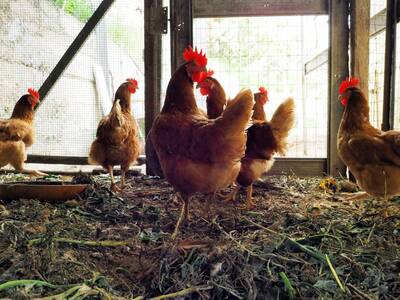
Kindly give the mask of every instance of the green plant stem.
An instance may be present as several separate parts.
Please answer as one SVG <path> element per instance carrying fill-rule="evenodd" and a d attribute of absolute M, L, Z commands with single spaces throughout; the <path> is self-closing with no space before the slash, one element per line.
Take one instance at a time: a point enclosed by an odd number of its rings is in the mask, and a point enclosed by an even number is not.
<path fill-rule="evenodd" d="M 12 288 L 20 286 L 33 285 L 38 286 L 42 286 L 54 289 L 58 288 L 61 286 L 49 283 L 45 281 L 37 280 L 33 280 L 25 279 L 23 280 L 14 280 L 6 282 L 2 284 L 0 284 L 0 291 L 6 290 Z"/>
<path fill-rule="evenodd" d="M 342 290 L 345 294 L 346 290 L 336 272 L 332 264 L 328 255 L 327 254 L 325 255 L 326 263 L 327 263 L 332 274 L 336 282 L 341 290 Z"/>
<path fill-rule="evenodd" d="M 280 272 L 279 274 L 285 286 L 285 288 L 287 291 L 290 299 L 293 299 L 294 297 L 294 291 L 295 291 L 289 279 L 285 273 L 286 272 Z"/>

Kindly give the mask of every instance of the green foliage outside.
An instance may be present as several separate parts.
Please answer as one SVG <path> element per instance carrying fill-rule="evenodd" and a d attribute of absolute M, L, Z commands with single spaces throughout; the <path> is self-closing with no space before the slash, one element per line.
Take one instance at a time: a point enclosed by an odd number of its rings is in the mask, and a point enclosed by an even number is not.
<path fill-rule="evenodd" d="M 52 2 L 57 6 L 64 9 L 65 12 L 72 15 L 78 19 L 82 22 L 86 22 L 89 19 L 93 12 L 93 10 L 88 0 L 49 0 Z"/>

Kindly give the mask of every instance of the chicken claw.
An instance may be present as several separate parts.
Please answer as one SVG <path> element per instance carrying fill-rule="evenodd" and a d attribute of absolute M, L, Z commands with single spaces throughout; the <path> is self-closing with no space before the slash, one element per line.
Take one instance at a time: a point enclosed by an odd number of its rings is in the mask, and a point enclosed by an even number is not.
<path fill-rule="evenodd" d="M 231 192 L 227 195 L 223 197 L 223 201 L 226 203 L 229 202 L 234 201 L 236 200 L 236 196 L 239 190 L 239 186 L 238 185 L 234 185 Z"/>
<path fill-rule="evenodd" d="M 180 196 L 177 196 L 182 199 L 183 203 L 182 209 L 181 210 L 180 215 L 177 222 L 173 233 L 171 236 L 171 240 L 175 240 L 179 232 L 181 226 L 184 220 L 185 221 L 188 217 L 188 204 L 189 200 L 186 196 L 184 197 Z"/>
<path fill-rule="evenodd" d="M 252 196 L 253 188 L 253 186 L 251 185 L 247 188 L 246 203 L 246 209 L 251 209 L 255 207 L 255 203 Z"/>
<path fill-rule="evenodd" d="M 42 176 L 46 176 L 49 174 L 39 171 L 35 170 L 31 170 L 23 169 L 19 171 L 22 173 L 23 173 L 34 176 L 38 176 L 38 177 Z"/>
<path fill-rule="evenodd" d="M 111 183 L 110 189 L 114 192 L 117 193 L 119 193 L 123 190 L 115 183 Z"/>

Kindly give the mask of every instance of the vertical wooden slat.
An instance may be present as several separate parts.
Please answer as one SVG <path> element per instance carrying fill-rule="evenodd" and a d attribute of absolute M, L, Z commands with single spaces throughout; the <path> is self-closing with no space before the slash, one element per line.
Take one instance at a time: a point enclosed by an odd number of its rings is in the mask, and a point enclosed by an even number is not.
<path fill-rule="evenodd" d="M 395 92 L 396 47 L 396 38 L 397 16 L 398 0 L 387 0 L 386 31 L 385 59 L 384 82 L 383 116 L 382 121 L 382 130 L 386 130 L 393 129 L 394 125 L 394 114 Z"/>
<path fill-rule="evenodd" d="M 170 33 L 171 41 L 171 72 L 174 73 L 177 68 L 184 62 L 182 56 L 183 51 L 185 47 L 192 44 L 193 29 L 193 25 L 192 0 L 170 0 L 170 15 L 171 35 Z"/>
<path fill-rule="evenodd" d="M 85 42 L 91 33 L 102 18 L 111 6 L 115 0 L 103 0 L 99 6 L 92 15 L 74 40 L 59 61 L 40 88 L 39 91 L 42 101 L 35 108 L 35 110 L 39 108 L 44 99 L 55 83 L 65 70 L 74 57 Z"/>
<path fill-rule="evenodd" d="M 330 0 L 330 40 L 329 63 L 330 92 L 329 109 L 329 130 L 328 134 L 329 138 L 328 157 L 328 171 L 331 175 L 335 176 L 340 174 L 345 175 L 346 170 L 345 166 L 338 156 L 337 143 L 337 134 L 339 127 L 343 110 L 342 106 L 338 100 L 338 88 L 342 80 L 348 77 L 349 73 L 348 69 L 349 65 L 348 47 L 349 35 L 348 19 L 349 11 L 349 4 L 348 0 Z"/>
<path fill-rule="evenodd" d="M 146 137 L 150 130 L 154 120 L 160 109 L 161 78 L 161 52 L 162 44 L 161 33 L 151 29 L 153 25 L 152 22 L 156 21 L 152 16 L 156 16 L 158 11 L 162 8 L 162 0 L 144 0 L 145 34 L 144 40 L 145 44 L 144 58 L 145 66 L 145 131 Z"/>
<path fill-rule="evenodd" d="M 351 75 L 360 78 L 360 86 L 366 96 L 368 97 L 369 55 L 369 40 L 370 32 L 369 34 L 370 24 L 370 0 L 359 1 L 355 0 L 351 0 L 350 4 L 351 24 L 350 32 L 351 42 Z"/>

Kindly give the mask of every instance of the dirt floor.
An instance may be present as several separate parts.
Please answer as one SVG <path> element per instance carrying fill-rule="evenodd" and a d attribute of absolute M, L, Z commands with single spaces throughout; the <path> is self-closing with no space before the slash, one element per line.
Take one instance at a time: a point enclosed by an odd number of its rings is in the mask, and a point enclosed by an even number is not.
<path fill-rule="evenodd" d="M 204 196 L 196 196 L 191 200 L 190 221 L 185 223 L 177 240 L 173 243 L 170 238 L 180 211 L 180 205 L 172 202 L 173 190 L 165 181 L 138 174 L 129 178 L 130 186 L 119 196 L 108 191 L 109 177 L 102 175 L 93 178 L 93 184 L 77 199 L 58 204 L 51 204 L 33 200 L 17 200 L 0 205 L 0 299 L 150 299 L 274 299 L 400 299 L 400 200 L 389 201 L 388 216 L 384 217 L 385 206 L 382 200 L 350 201 L 339 191 L 354 189 L 346 183 L 325 181 L 320 188 L 321 178 L 298 178 L 294 176 L 266 177 L 255 184 L 254 193 L 257 204 L 256 209 L 248 210 L 242 209 L 245 193 L 241 192 L 236 203 L 226 204 L 219 198 L 213 202 L 210 214 L 204 212 Z M 25 180 L 17 175 L 3 175 L 0 181 Z M 56 176 L 47 180 L 67 180 Z M 89 179 L 82 176 L 79 180 Z"/>

